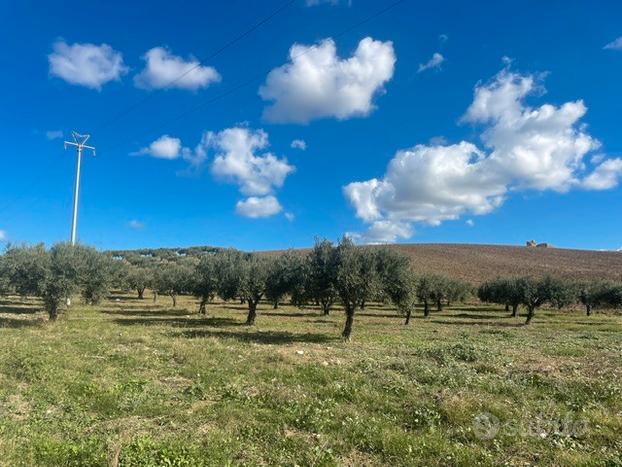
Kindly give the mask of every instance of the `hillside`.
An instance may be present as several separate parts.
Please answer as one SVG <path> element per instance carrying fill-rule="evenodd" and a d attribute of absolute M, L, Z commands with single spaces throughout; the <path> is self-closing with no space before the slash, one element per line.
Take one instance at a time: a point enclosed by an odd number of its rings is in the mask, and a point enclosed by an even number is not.
<path fill-rule="evenodd" d="M 585 279 L 599 277 L 618 280 L 622 278 L 622 253 L 550 248 L 530 248 L 517 246 L 454 244 L 402 244 L 390 246 L 411 257 L 416 269 L 446 274 L 457 277 L 476 283 L 500 275 L 525 274 L 548 274 Z"/>

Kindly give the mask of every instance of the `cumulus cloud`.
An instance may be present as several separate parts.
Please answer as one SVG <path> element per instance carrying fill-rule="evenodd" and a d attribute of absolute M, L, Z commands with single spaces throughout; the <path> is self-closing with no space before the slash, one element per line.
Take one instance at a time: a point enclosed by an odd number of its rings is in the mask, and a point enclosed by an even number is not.
<path fill-rule="evenodd" d="M 307 123 L 311 120 L 332 117 L 342 120 L 358 116 L 367 116 L 374 108 L 373 97 L 383 90 L 383 85 L 392 78 L 396 59 L 391 41 L 383 42 L 367 37 L 360 41 L 356 50 L 350 58 L 342 59 L 338 57 L 335 44 L 332 39 L 325 39 L 318 44 L 310 46 L 295 44 L 290 49 L 290 62 L 271 71 L 268 75 L 265 83 L 258 91 L 263 100 L 273 102 L 264 111 L 263 115 L 266 120 L 273 122 Z"/>
<path fill-rule="evenodd" d="M 276 198 L 272 195 L 261 197 L 256 197 L 252 196 L 240 201 L 236 202 L 236 212 L 240 215 L 245 217 L 254 218 L 270 217 L 278 213 L 282 210 L 282 207 Z"/>
<path fill-rule="evenodd" d="M 141 221 L 134 219 L 130 221 L 129 220 L 128 225 L 129 227 L 134 230 L 142 230 L 144 227 L 144 223 L 141 222 Z"/>
<path fill-rule="evenodd" d="M 192 57 L 187 60 L 174 55 L 166 49 L 162 47 L 155 47 L 146 52 L 143 58 L 146 63 L 145 67 L 139 74 L 134 77 L 134 82 L 137 87 L 148 89 L 159 89 L 174 88 L 194 90 L 206 87 L 213 83 L 220 81 L 221 77 L 214 67 L 202 66 L 199 61 Z"/>
<path fill-rule="evenodd" d="M 622 159 L 605 159 L 589 173 L 585 162 L 586 155 L 599 147 L 599 143 L 589 135 L 579 122 L 586 112 L 586 107 L 581 100 L 565 103 L 558 107 L 548 104 L 535 108 L 530 107 L 524 102 L 527 96 L 541 90 L 538 77 L 514 73 L 505 68 L 489 82 L 476 86 L 473 101 L 463 117 L 463 121 L 484 126 L 480 137 L 484 145 L 484 150 L 465 140 L 457 144 L 419 145 L 398 151 L 390 162 L 383 178 L 351 183 L 344 187 L 344 193 L 355 209 L 357 217 L 370 224 L 368 232 L 362 236 L 373 237 L 378 230 L 378 223 L 410 225 L 419 222 L 435 225 L 467 214 L 478 215 L 486 214 L 501 206 L 511 192 L 522 190 L 550 190 L 564 192 L 573 188 L 594 189 L 606 189 L 616 186 L 622 173 Z M 385 239 L 391 241 L 412 235 L 405 229 L 387 229 Z"/>
<path fill-rule="evenodd" d="M 70 45 L 61 40 L 53 43 L 53 52 L 48 57 L 50 75 L 58 77 L 71 84 L 83 86 L 94 89 L 100 90 L 102 85 L 110 81 L 119 80 L 123 74 L 127 73 L 128 69 L 124 64 L 122 54 L 116 51 L 106 44 L 97 45 L 88 43 L 81 44 L 77 43 Z"/>
<path fill-rule="evenodd" d="M 0 230 L 0 242 L 4 243 L 5 242 L 8 240 L 8 236 L 5 230 Z"/>
<path fill-rule="evenodd" d="M 259 154 L 258 152 L 264 150 L 268 145 L 268 135 L 262 130 L 253 130 L 241 127 L 237 127 L 224 130 L 218 133 L 207 133 L 208 145 L 216 149 L 216 155 L 212 165 L 212 174 L 231 180 L 239 185 L 241 192 L 247 195 L 263 196 L 268 194 L 275 188 L 281 187 L 286 177 L 293 171 L 294 167 L 288 164 L 287 159 L 280 159 L 270 152 Z"/>
<path fill-rule="evenodd" d="M 604 46 L 604 49 L 615 50 L 622 50 L 622 37 L 618 37 L 618 38 L 609 43 Z"/>
<path fill-rule="evenodd" d="M 157 158 L 171 160 L 179 158 L 181 155 L 182 147 L 182 143 L 180 139 L 166 135 L 162 135 L 148 146 L 143 148 L 136 152 L 132 153 L 132 155 L 146 155 Z"/>
<path fill-rule="evenodd" d="M 298 139 L 296 139 L 291 142 L 291 148 L 303 150 L 303 151 L 306 150 L 307 146 L 306 142 L 304 140 Z"/>
<path fill-rule="evenodd" d="M 591 173 L 583 179 L 581 183 L 583 188 L 590 190 L 605 190 L 613 188 L 617 186 L 620 177 L 622 173 L 622 159 L 617 158 L 615 159 L 608 159 L 596 166 L 592 173 Z"/>
<path fill-rule="evenodd" d="M 426 70 L 431 69 L 439 68 L 445 60 L 442 54 L 437 52 L 424 64 L 420 64 L 418 68 L 418 74 Z"/>

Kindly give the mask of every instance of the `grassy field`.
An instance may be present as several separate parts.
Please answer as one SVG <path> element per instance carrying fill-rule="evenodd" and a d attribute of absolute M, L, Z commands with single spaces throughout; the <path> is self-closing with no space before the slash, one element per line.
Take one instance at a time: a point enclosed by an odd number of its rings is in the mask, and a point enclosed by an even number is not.
<path fill-rule="evenodd" d="M 316 309 L 272 308 L 261 304 L 256 328 L 244 327 L 245 306 L 232 303 L 211 306 L 207 319 L 195 314 L 196 302 L 184 296 L 175 310 L 164 296 L 157 304 L 120 295 L 95 308 L 76 305 L 56 323 L 48 323 L 36 301 L 0 298 L 0 464 L 5 465 L 317 465 L 622 465 L 622 317 L 601 313 L 588 318 L 579 312 L 539 311 L 529 328 L 497 307 L 457 306 L 424 319 L 419 316 L 407 327 L 390 307 L 372 306 L 357 314 L 351 344 L 338 339 L 344 319 L 340 310 L 325 318 Z"/>

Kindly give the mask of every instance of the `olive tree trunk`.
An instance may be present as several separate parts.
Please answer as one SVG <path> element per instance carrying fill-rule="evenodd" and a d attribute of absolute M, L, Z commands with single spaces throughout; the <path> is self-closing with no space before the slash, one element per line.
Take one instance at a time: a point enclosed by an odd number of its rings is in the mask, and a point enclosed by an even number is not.
<path fill-rule="evenodd" d="M 427 318 L 431 315 L 430 314 L 429 304 L 427 300 L 424 300 L 424 317 Z"/>
<path fill-rule="evenodd" d="M 410 307 L 407 310 L 406 315 L 406 319 L 404 324 L 407 325 L 409 324 L 411 317 L 411 313 L 412 311 Z"/>
<path fill-rule="evenodd" d="M 249 299 L 248 301 L 247 299 L 248 305 L 248 312 L 247 319 L 245 324 L 250 326 L 255 324 L 256 315 L 257 301 Z"/>
<path fill-rule="evenodd" d="M 530 324 L 531 321 L 534 315 L 534 312 L 535 310 L 533 306 L 530 306 L 526 309 L 528 310 L 527 317 L 525 324 L 527 325 Z"/>
<path fill-rule="evenodd" d="M 347 341 L 351 341 L 351 335 L 353 323 L 354 318 L 355 306 L 351 304 L 346 304 L 345 307 L 346 316 L 346 320 L 344 329 L 342 333 L 342 337 Z"/>
<path fill-rule="evenodd" d="M 516 305 L 512 305 L 512 314 L 511 316 L 515 318 L 518 317 L 518 305 L 514 304 Z"/>

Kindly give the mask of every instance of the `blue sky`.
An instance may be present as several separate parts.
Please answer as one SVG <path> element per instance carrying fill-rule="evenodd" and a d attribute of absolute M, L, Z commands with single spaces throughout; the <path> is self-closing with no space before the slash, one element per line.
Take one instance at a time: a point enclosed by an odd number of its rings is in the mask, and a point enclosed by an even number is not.
<path fill-rule="evenodd" d="M 409 0 L 359 26 L 353 27 L 394 2 L 382 0 L 296 1 L 260 27 L 214 57 L 197 63 L 275 11 L 286 2 L 233 0 L 228 2 L 0 2 L 0 36 L 4 44 L 0 82 L 0 162 L 0 240 L 54 243 L 68 239 L 76 153 L 62 148 L 72 129 L 91 133 L 98 156 L 84 158 L 78 234 L 80 241 L 103 249 L 195 245 L 235 246 L 247 250 L 309 246 L 315 236 L 337 239 L 346 231 L 362 242 L 449 242 L 522 244 L 530 238 L 569 248 L 612 249 L 622 248 L 619 177 L 622 173 L 621 95 L 622 51 L 621 3 L 612 1 L 436 2 L 432 6 Z"/>

